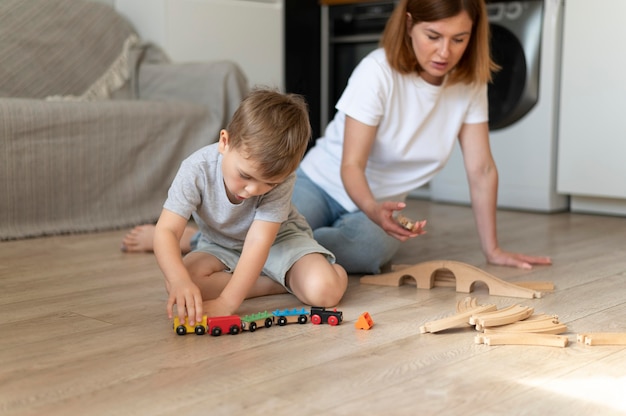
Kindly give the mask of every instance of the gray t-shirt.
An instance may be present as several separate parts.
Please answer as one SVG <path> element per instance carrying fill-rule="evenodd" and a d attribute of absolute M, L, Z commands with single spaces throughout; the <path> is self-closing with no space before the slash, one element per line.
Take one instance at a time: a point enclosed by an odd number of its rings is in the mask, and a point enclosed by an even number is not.
<path fill-rule="evenodd" d="M 254 220 L 283 223 L 288 219 L 304 219 L 290 203 L 295 181 L 295 173 L 291 174 L 286 180 L 266 194 L 249 198 L 236 205 L 228 199 L 222 172 L 222 156 L 218 150 L 218 143 L 200 149 L 184 160 L 169 190 L 167 199 L 163 208 L 189 219 L 192 215 L 205 239 L 225 247 L 241 250 L 247 233 Z"/>

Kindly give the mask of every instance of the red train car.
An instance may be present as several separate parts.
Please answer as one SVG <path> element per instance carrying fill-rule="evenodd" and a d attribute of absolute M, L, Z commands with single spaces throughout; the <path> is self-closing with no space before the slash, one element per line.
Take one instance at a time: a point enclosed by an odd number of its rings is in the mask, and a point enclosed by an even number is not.
<path fill-rule="evenodd" d="M 230 316 L 210 317 L 207 319 L 208 333 L 213 336 L 219 336 L 224 333 L 228 334 L 235 335 L 241 332 L 242 327 L 241 322 L 241 318 L 235 314 Z"/>

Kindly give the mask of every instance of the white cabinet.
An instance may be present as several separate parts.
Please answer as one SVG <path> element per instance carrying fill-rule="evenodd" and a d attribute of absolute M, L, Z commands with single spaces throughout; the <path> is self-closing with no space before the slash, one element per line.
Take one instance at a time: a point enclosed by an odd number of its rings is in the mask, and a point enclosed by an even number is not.
<path fill-rule="evenodd" d="M 181 62 L 217 60 L 227 59 L 237 62 L 245 72 L 251 86 L 260 85 L 277 88 L 284 90 L 284 31 L 283 26 L 284 0 L 115 0 L 115 6 L 118 11 L 130 19 L 142 38 L 154 42 L 162 47 L 174 61 Z"/>
<path fill-rule="evenodd" d="M 626 0 L 571 0 L 566 3 L 564 32 L 560 119 L 557 188 L 560 193 L 571 194 L 571 211 L 626 215 L 626 72 L 626 50 L 624 44 L 626 33 L 624 18 L 626 14 Z"/>

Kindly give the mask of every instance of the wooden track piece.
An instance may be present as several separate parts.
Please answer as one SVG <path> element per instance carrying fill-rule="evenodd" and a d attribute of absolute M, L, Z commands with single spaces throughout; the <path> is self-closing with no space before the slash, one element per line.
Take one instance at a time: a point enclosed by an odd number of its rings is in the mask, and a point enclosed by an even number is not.
<path fill-rule="evenodd" d="M 478 330 L 480 330 L 486 326 L 497 326 L 509 324 L 523 320 L 527 318 L 533 314 L 534 309 L 527 306 L 517 305 L 512 305 L 512 306 L 492 312 L 476 314 L 471 317 L 469 323 L 475 325 Z"/>
<path fill-rule="evenodd" d="M 522 322 L 543 321 L 551 321 L 555 323 L 559 323 L 559 319 L 558 315 L 541 313 L 542 314 L 534 314 L 529 317 L 525 320 Z"/>
<path fill-rule="evenodd" d="M 448 270 L 444 269 L 440 269 L 435 272 L 433 284 L 434 287 L 449 287 L 456 288 L 456 279 L 454 275 Z"/>
<path fill-rule="evenodd" d="M 474 314 L 496 310 L 496 306 L 491 304 L 489 305 L 482 305 L 470 310 L 437 320 L 428 322 L 420 327 L 420 333 L 426 333 L 428 332 L 433 333 L 448 329 L 465 326 L 469 326 L 469 318 Z"/>
<path fill-rule="evenodd" d="M 555 288 L 553 282 L 545 281 L 522 281 L 518 282 L 511 282 L 518 286 L 538 291 L 543 292 L 552 292 Z"/>
<path fill-rule="evenodd" d="M 445 270 L 453 274 L 455 278 L 457 292 L 466 293 L 472 292 L 475 282 L 483 282 L 488 288 L 490 295 L 524 298 L 541 298 L 541 292 L 519 286 L 500 279 L 474 266 L 461 262 L 446 260 L 436 260 L 417 264 L 387 273 L 376 275 L 363 276 L 359 281 L 363 284 L 368 284 L 390 286 L 400 286 L 409 278 L 414 279 L 418 289 L 432 289 L 435 285 L 435 277 L 438 271 Z"/>
<path fill-rule="evenodd" d="M 503 333 L 481 334 L 476 336 L 474 341 L 478 344 L 483 344 L 492 346 L 497 345 L 528 345 L 541 346 L 564 347 L 568 346 L 568 339 L 566 336 L 550 334 L 520 333 L 509 333 L 501 332 Z"/>
<path fill-rule="evenodd" d="M 561 334 L 567 331 L 567 326 L 559 322 L 558 317 L 551 315 L 542 314 L 540 315 L 534 315 L 524 320 L 505 325 L 493 327 L 484 327 L 482 331 L 486 334 L 490 334 L 496 332 L 525 332 L 551 334 Z"/>
<path fill-rule="evenodd" d="M 595 333 L 577 334 L 577 341 L 586 345 L 592 346 L 603 345 L 626 345 L 626 333 L 602 332 L 604 333 Z"/>
<path fill-rule="evenodd" d="M 456 279 L 454 275 L 450 270 L 444 269 L 439 269 L 434 272 L 433 281 L 433 287 L 451 287 L 456 288 Z M 399 264 L 395 265 L 391 265 L 391 272 L 397 272 L 408 269 L 414 266 L 410 264 Z M 407 278 L 400 281 L 398 286 L 408 281 L 415 281 L 415 279 L 407 275 Z M 396 284 L 391 284 L 394 286 Z"/>
<path fill-rule="evenodd" d="M 456 313 L 462 313 L 474 309 L 478 307 L 477 300 L 476 298 L 472 297 L 467 297 L 462 300 L 458 301 L 456 307 Z"/>
<path fill-rule="evenodd" d="M 434 279 L 434 287 L 456 287 L 456 279 L 453 273 L 446 269 L 440 269 L 435 272 Z M 545 292 L 552 292 L 555 288 L 554 283 L 549 281 L 520 281 L 518 282 L 510 282 L 511 284 L 536 291 Z M 391 271 L 402 271 L 412 266 L 409 264 L 400 264 L 396 265 L 391 265 Z"/>

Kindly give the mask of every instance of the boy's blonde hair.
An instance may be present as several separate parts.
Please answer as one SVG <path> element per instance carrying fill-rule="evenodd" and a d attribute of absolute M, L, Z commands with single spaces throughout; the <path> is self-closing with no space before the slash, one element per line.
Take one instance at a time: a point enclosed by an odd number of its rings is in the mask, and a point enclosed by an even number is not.
<path fill-rule="evenodd" d="M 274 90 L 262 89 L 252 90 L 242 102 L 233 117 L 227 128 L 229 135 L 229 145 L 255 164 L 263 176 L 268 179 L 286 176 L 295 171 L 304 155 L 311 136 L 311 128 L 309 120 L 307 104 L 301 96 L 296 94 L 283 94 Z"/>
<path fill-rule="evenodd" d="M 500 68 L 491 58 L 489 45 L 490 35 L 488 18 L 484 0 L 401 0 L 387 23 L 381 41 L 381 45 L 385 50 L 387 59 L 393 68 L 403 74 L 422 71 L 412 47 L 411 40 L 408 36 L 406 22 L 408 12 L 412 16 L 413 25 L 422 22 L 431 22 L 455 16 L 464 11 L 468 14 L 473 23 L 472 30 L 468 46 L 459 62 L 449 75 L 448 83 L 486 83 L 491 81 L 493 73 Z"/>

